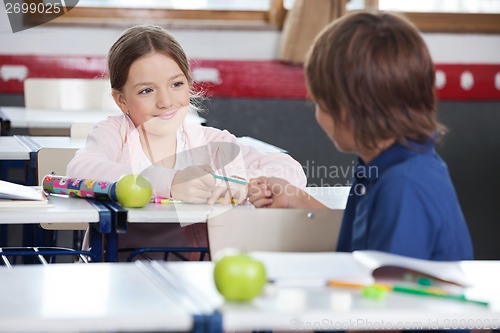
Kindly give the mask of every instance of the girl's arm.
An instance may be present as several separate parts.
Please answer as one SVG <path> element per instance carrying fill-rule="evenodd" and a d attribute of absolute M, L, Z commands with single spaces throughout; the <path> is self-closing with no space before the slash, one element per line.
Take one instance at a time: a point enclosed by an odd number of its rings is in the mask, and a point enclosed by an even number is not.
<path fill-rule="evenodd" d="M 109 118 L 97 124 L 87 137 L 85 146 L 76 152 L 75 156 L 68 165 L 67 170 L 67 176 L 72 177 L 95 179 L 109 181 L 115 181 L 124 174 L 132 173 L 132 165 L 129 163 L 124 163 L 124 155 L 122 139 L 120 135 L 120 125 L 118 119 Z"/>
<path fill-rule="evenodd" d="M 111 117 L 106 120 L 97 124 L 95 128 L 88 135 L 85 146 L 76 153 L 74 158 L 69 163 L 67 169 L 67 176 L 72 177 L 110 181 L 116 181 L 123 175 L 132 173 L 141 174 L 148 178 L 152 185 L 154 196 L 169 197 L 171 183 L 176 171 L 167 169 L 160 166 L 151 166 L 149 162 L 145 160 L 139 142 L 138 146 L 129 140 L 124 140 L 123 131 L 123 123 L 120 117 Z"/>

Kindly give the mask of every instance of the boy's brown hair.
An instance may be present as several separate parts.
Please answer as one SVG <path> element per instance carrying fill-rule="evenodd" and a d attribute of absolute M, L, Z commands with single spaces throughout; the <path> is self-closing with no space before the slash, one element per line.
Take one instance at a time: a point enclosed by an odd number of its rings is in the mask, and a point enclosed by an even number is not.
<path fill-rule="evenodd" d="M 391 138 L 403 143 L 409 139 L 422 142 L 434 136 L 436 132 L 444 132 L 444 127 L 436 120 L 437 113 L 434 88 L 435 78 L 434 66 L 428 50 L 417 29 L 403 17 L 395 14 L 381 12 L 375 13 L 358 12 L 349 14 L 331 23 L 318 35 L 306 58 L 305 73 L 309 93 L 324 111 L 330 114 L 335 122 L 341 122 L 341 110 L 344 110 L 349 118 L 355 141 L 359 148 L 372 150 L 377 147 L 378 143 Z"/>

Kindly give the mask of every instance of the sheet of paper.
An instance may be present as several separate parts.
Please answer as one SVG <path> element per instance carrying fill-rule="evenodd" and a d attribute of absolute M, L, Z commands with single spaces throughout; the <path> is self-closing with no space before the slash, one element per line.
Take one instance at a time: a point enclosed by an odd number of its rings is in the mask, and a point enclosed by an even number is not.
<path fill-rule="evenodd" d="M 9 182 L 0 180 L 0 199 L 13 199 L 28 200 L 32 200 L 45 201 L 46 199 L 45 195 L 38 189 Z"/>

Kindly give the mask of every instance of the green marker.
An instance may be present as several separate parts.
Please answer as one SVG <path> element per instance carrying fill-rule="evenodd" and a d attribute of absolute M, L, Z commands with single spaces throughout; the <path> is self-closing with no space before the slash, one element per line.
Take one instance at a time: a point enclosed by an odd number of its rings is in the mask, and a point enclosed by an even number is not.
<path fill-rule="evenodd" d="M 464 294 L 459 294 L 461 295 L 443 293 L 432 291 L 426 288 L 414 288 L 402 286 L 394 285 L 392 287 L 392 291 L 410 294 L 426 296 L 431 296 L 462 301 L 468 302 L 484 306 L 489 306 L 488 302 L 479 301 L 467 299 Z"/>

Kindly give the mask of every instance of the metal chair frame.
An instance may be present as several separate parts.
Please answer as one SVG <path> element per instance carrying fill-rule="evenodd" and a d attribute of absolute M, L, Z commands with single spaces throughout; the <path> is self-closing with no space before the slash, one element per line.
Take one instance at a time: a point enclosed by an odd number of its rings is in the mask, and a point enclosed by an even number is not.
<path fill-rule="evenodd" d="M 17 257 L 34 257 L 38 260 L 38 264 L 46 265 L 56 263 L 57 256 L 73 256 L 78 258 L 80 262 L 85 263 L 98 261 L 94 254 L 90 252 L 65 248 L 55 247 L 9 247 L 1 248 L 0 246 L 0 265 L 10 268 L 17 263 Z M 12 259 L 8 260 L 10 256 Z M 34 260 L 33 263 L 37 263 Z"/>

